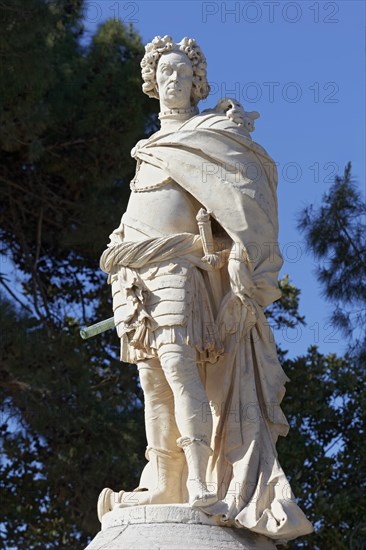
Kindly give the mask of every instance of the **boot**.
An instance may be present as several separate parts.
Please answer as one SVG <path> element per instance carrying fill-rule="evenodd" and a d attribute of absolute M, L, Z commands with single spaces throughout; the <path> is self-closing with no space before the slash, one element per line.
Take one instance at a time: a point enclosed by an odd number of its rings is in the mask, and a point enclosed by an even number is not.
<path fill-rule="evenodd" d="M 152 504 L 163 504 L 182 503 L 182 475 L 185 463 L 184 453 L 181 451 L 168 451 L 159 449 L 148 448 L 146 454 L 154 474 L 154 487 L 147 490 L 139 488 L 131 492 L 121 491 L 117 493 L 107 488 L 102 491 L 98 500 L 98 515 L 100 522 L 103 515 L 117 507 L 125 507 Z"/>
<path fill-rule="evenodd" d="M 209 457 L 213 454 L 210 447 L 200 439 L 186 437 L 182 437 L 177 440 L 177 445 L 183 449 L 186 458 L 188 469 L 188 475 L 187 486 L 189 497 L 189 504 L 193 507 L 202 507 L 214 504 L 218 499 L 216 494 L 209 491 L 206 485 L 206 474 Z"/>
<path fill-rule="evenodd" d="M 97 513 L 99 521 L 102 522 L 102 519 L 105 514 L 113 510 L 119 503 L 120 493 L 115 492 L 109 488 L 104 488 L 100 494 L 98 498 L 97 507 Z"/>

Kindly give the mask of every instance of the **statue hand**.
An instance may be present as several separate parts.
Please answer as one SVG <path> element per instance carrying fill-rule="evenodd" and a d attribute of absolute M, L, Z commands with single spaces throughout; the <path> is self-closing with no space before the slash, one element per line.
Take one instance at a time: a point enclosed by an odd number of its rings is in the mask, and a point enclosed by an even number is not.
<path fill-rule="evenodd" d="M 244 303 L 247 297 L 252 298 L 252 291 L 254 287 L 250 271 L 246 263 L 241 260 L 231 257 L 228 263 L 228 269 L 230 278 L 230 282 L 232 290 L 237 297 Z"/>
<path fill-rule="evenodd" d="M 229 250 L 224 250 L 214 253 L 210 254 L 206 254 L 202 259 L 203 262 L 207 263 L 211 266 L 213 270 L 217 270 L 222 268 L 226 263 L 230 252 Z"/>

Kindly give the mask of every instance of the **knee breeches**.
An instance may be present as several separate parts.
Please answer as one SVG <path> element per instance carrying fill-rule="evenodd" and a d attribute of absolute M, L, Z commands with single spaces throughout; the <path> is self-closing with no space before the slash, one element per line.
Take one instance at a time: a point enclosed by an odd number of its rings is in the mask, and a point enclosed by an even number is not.
<path fill-rule="evenodd" d="M 148 445 L 171 450 L 176 449 L 176 439 L 181 436 L 201 439 L 210 445 L 212 426 L 212 419 L 207 416 L 207 396 L 200 377 L 196 360 L 196 352 L 191 346 L 182 344 L 162 344 L 158 350 L 158 360 L 152 360 L 138 363 L 141 384 L 145 398 L 145 419 Z"/>

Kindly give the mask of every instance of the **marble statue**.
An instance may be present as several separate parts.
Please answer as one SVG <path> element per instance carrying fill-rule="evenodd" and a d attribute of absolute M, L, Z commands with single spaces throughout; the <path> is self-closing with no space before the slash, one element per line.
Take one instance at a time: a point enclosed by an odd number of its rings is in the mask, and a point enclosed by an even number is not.
<path fill-rule="evenodd" d="M 228 525 L 236 525 L 276 540 L 290 539 L 311 532 L 313 528 L 297 505 L 277 456 L 275 445 L 278 435 L 287 435 L 288 425 L 280 407 L 287 379 L 278 361 L 274 340 L 262 309 L 280 297 L 277 278 L 282 261 L 278 246 L 277 175 L 274 161 L 250 136 L 259 113 L 245 111 L 238 101 L 225 97 L 212 109 L 199 112 L 196 104 L 209 94 L 205 57 L 194 39 L 184 38 L 176 44 L 170 36 L 158 37 L 148 44 L 142 63 L 143 92 L 160 101 L 160 130 L 137 143 L 131 153 L 137 163 L 127 209 L 101 258 L 101 268 L 106 272 L 112 289 L 114 320 L 121 343 L 121 360 L 137 365 L 145 402 L 146 456 L 148 462 L 142 473 L 139 487 L 132 491 L 103 489 L 98 502 L 99 519 L 112 509 L 146 505 L 185 504 L 209 516 L 218 516 Z"/>

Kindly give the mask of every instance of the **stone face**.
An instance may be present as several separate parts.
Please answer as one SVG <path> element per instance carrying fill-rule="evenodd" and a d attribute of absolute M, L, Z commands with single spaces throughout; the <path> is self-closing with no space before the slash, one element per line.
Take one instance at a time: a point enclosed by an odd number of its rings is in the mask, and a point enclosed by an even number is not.
<path fill-rule="evenodd" d="M 102 524 L 102 530 L 88 546 L 86 550 L 207 550 L 275 550 L 275 545 L 267 537 L 253 534 L 249 530 L 232 527 L 219 526 L 219 518 L 209 517 L 199 510 L 193 510 L 187 505 L 152 505 L 129 508 L 115 509 L 104 516 Z"/>

